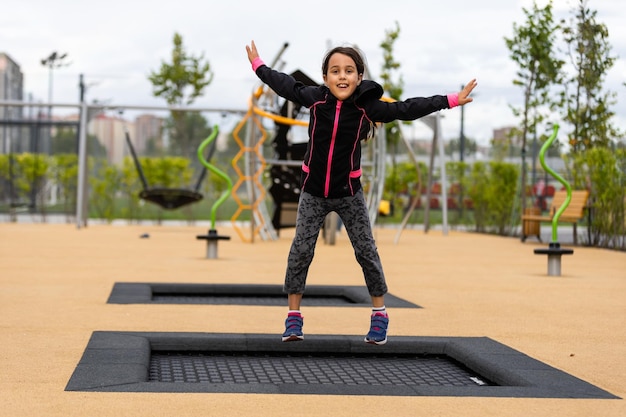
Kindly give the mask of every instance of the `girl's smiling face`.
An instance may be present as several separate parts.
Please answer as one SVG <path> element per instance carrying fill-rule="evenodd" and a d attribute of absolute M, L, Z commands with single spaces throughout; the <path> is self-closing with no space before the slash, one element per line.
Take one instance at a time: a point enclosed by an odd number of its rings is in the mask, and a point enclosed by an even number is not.
<path fill-rule="evenodd" d="M 323 75 L 324 81 L 329 88 L 332 94 L 339 100 L 343 101 L 350 97 L 354 92 L 362 80 L 363 74 L 358 72 L 357 67 L 354 60 L 347 55 L 340 53 L 334 53 L 330 58 L 328 62 L 328 71 Z"/>

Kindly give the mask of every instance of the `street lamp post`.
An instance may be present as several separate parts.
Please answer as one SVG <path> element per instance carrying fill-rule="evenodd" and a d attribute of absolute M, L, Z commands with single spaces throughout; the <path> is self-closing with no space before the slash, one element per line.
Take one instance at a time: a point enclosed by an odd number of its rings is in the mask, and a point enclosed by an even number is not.
<path fill-rule="evenodd" d="M 55 51 L 51 53 L 48 57 L 41 60 L 41 64 L 49 68 L 49 76 L 48 97 L 48 101 L 49 105 L 48 110 L 48 119 L 51 119 L 52 108 L 53 90 L 53 68 L 59 68 L 70 64 L 63 61 L 69 55 L 66 53 L 60 54 Z"/>
<path fill-rule="evenodd" d="M 48 104 L 48 111 L 47 118 L 50 123 L 52 119 L 53 85 L 53 70 L 70 64 L 64 61 L 68 54 L 66 53 L 60 54 L 54 51 L 48 57 L 41 60 L 41 64 L 49 68 Z M 51 124 L 47 130 L 47 135 L 44 136 L 43 141 L 43 147 L 45 153 L 49 152 L 51 148 L 52 126 Z M 33 145 L 35 146 L 34 152 L 38 152 L 38 142 Z M 39 135 L 35 135 L 36 138 Z"/>

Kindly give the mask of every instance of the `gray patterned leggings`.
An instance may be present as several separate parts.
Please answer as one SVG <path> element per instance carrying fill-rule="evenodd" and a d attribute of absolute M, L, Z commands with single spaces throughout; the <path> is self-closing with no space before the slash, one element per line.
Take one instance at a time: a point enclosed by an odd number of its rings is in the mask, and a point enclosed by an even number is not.
<path fill-rule="evenodd" d="M 305 289 L 308 270 L 313 259 L 316 245 L 321 227 L 327 214 L 334 211 L 338 214 L 344 225 L 354 249 L 356 259 L 361 266 L 370 296 L 378 297 L 383 295 L 388 291 L 380 259 L 372 233 L 362 189 L 353 196 L 331 199 L 316 197 L 304 192 L 300 195 L 296 224 L 296 230 L 289 254 L 284 287 L 284 291 L 289 294 L 303 294 Z"/>

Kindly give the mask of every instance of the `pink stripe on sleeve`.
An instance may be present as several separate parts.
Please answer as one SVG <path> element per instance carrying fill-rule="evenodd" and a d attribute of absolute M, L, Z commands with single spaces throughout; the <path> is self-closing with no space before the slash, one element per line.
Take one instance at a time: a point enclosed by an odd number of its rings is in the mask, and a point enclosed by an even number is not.
<path fill-rule="evenodd" d="M 252 68 L 255 73 L 257 69 L 264 64 L 263 60 L 259 57 L 256 57 L 252 62 Z"/>
<path fill-rule="evenodd" d="M 452 94 L 448 94 L 447 96 L 449 107 L 449 108 L 453 108 L 457 106 L 458 106 L 459 101 L 458 98 L 459 94 L 458 93 L 454 93 Z"/>

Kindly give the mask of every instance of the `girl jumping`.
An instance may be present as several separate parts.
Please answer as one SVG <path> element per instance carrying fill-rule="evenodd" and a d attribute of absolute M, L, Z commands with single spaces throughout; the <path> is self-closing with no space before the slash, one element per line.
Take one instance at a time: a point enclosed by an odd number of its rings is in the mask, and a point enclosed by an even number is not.
<path fill-rule="evenodd" d="M 289 75 L 272 69 L 264 65 L 253 40 L 246 48 L 249 60 L 257 76 L 281 97 L 308 108 L 311 114 L 308 129 L 309 139 L 301 173 L 301 193 L 298 206 L 295 235 L 289 253 L 284 286 L 284 290 L 288 295 L 288 312 L 282 342 L 303 340 L 303 319 L 300 309 L 309 267 L 313 259 L 319 232 L 328 213 L 335 210 L 344 225 L 363 273 L 373 305 L 369 329 L 364 342 L 379 345 L 387 343 L 387 330 L 389 321 L 384 302 L 387 286 L 381 262 L 374 239 L 360 180 L 361 140 L 367 140 L 375 123 L 399 120 L 414 120 L 440 110 L 466 104 L 474 100 L 469 95 L 476 86 L 476 80 L 472 80 L 458 93 L 428 97 L 418 97 L 396 102 L 380 101 L 384 90 L 377 82 L 363 79 L 365 64 L 361 53 L 354 47 L 337 47 L 329 51 L 323 59 L 322 70 L 324 85 L 317 87 L 304 85 Z"/>

